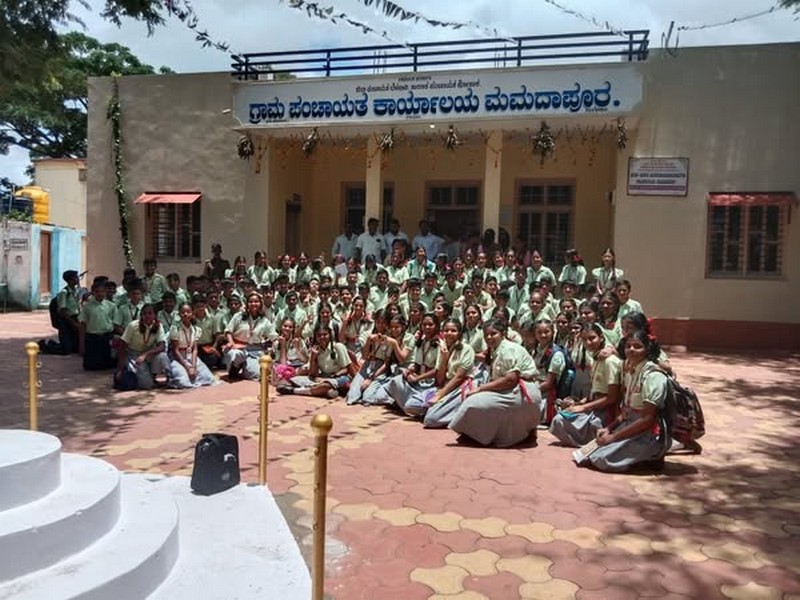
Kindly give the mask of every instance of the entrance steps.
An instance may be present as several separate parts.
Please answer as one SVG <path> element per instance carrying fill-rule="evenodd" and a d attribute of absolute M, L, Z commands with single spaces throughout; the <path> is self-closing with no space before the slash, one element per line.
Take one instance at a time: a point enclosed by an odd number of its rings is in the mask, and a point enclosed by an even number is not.
<path fill-rule="evenodd" d="M 310 578 L 296 543 L 270 493 L 261 486 L 241 485 L 211 497 L 196 496 L 190 492 L 188 478 L 125 474 L 100 459 L 63 453 L 58 439 L 44 433 L 0 429 L 0 600 L 103 600 L 267 598 L 290 600 L 310 597 Z"/>

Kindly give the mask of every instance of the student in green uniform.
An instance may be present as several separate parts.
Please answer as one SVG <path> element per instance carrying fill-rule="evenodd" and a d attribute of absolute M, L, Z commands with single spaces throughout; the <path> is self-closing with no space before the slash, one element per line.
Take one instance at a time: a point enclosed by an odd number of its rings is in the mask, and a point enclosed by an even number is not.
<path fill-rule="evenodd" d="M 77 270 L 67 270 L 61 275 L 66 285 L 59 292 L 56 299 L 57 305 L 57 318 L 56 323 L 58 331 L 59 341 L 65 354 L 74 353 L 79 350 L 79 325 L 78 318 L 80 306 L 79 289 L 79 276 Z"/>
<path fill-rule="evenodd" d="M 157 272 L 157 262 L 155 258 L 146 258 L 143 264 L 144 268 L 144 273 L 143 282 L 145 287 L 145 291 L 149 302 L 157 306 L 162 302 L 163 293 L 167 291 L 168 287 L 165 277 Z"/>
<path fill-rule="evenodd" d="M 92 283 L 91 295 L 81 308 L 78 319 L 80 324 L 80 353 L 83 357 L 83 370 L 102 370 L 114 368 L 115 362 L 111 348 L 114 330 L 114 317 L 117 309 L 113 302 L 106 298 L 106 285 L 103 279 Z"/>
<path fill-rule="evenodd" d="M 136 374 L 137 384 L 138 389 L 151 389 L 157 384 L 157 378 L 164 376 L 163 383 L 166 383 L 166 375 L 169 371 L 169 363 L 166 351 L 167 336 L 156 316 L 154 306 L 146 303 L 141 309 L 137 319 L 128 324 L 120 339 L 118 354 L 117 376 L 118 380 L 126 370 Z"/>

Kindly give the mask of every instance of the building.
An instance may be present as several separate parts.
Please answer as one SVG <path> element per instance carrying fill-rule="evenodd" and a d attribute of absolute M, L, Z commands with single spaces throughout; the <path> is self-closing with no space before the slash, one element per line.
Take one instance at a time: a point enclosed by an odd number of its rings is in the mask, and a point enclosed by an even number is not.
<path fill-rule="evenodd" d="M 649 51 L 646 32 L 631 32 L 628 38 L 582 36 L 491 41 L 423 45 L 357 53 L 351 50 L 253 55 L 240 58 L 233 73 L 123 77 L 119 82 L 126 189 L 130 201 L 131 239 L 137 262 L 150 254 L 159 257 L 161 272 L 197 273 L 212 242 L 221 242 L 227 258 L 265 248 L 272 258 L 285 251 L 327 252 L 346 221 L 395 216 L 412 236 L 419 218 L 429 218 L 442 233 L 459 234 L 468 229 L 504 228 L 541 252 L 556 270 L 567 247 L 578 247 L 590 267 L 599 265 L 601 252 L 611 246 L 664 342 L 692 347 L 800 348 L 800 313 L 793 303 L 800 290 L 800 224 L 791 218 L 800 184 L 796 160 L 800 153 L 800 43 Z M 90 79 L 88 216 L 89 270 L 117 275 L 124 265 L 119 236 L 107 106 L 116 84 L 109 78 Z M 285 66 L 299 77 L 285 81 L 273 75 Z M 240 160 L 236 147 L 244 133 L 249 141 L 238 148 L 251 157 Z M 552 156 L 547 151 L 551 133 L 556 145 Z"/>

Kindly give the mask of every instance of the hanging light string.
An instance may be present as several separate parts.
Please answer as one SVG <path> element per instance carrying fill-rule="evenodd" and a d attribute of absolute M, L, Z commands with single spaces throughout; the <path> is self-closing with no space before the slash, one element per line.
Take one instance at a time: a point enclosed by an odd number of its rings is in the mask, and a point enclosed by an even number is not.
<path fill-rule="evenodd" d="M 719 22 L 691 26 L 689 25 L 682 25 L 677 27 L 677 31 L 695 31 L 721 27 L 735 24 L 764 16 L 775 12 L 783 8 L 779 2 L 769 8 L 758 12 L 743 15 Z"/>
<path fill-rule="evenodd" d="M 571 8 L 556 0 L 541 0 L 552 6 L 560 11 L 601 29 L 622 37 L 629 37 L 624 29 L 616 27 L 607 21 L 602 21 L 594 16 L 583 13 L 575 9 Z"/>

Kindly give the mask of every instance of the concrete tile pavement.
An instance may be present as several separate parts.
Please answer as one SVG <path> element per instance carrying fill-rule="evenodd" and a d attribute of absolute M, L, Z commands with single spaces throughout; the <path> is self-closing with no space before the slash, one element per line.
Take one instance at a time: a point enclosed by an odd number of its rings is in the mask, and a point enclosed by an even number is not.
<path fill-rule="evenodd" d="M 342 402 L 295 397 L 273 397 L 270 407 L 269 484 L 302 546 L 308 550 L 313 479 L 311 416 L 325 410 L 335 419 L 329 452 L 328 593 L 338 600 L 365 598 L 557 598 L 787 598 L 800 594 L 800 477 L 796 468 L 800 454 L 800 357 L 681 354 L 671 358 L 682 381 L 698 390 L 706 414 L 708 430 L 702 456 L 670 456 L 662 474 L 608 475 L 574 467 L 565 448 L 558 447 L 547 432 L 540 432 L 538 447 L 503 450 L 460 447 L 450 431 L 426 431 L 417 423 L 378 408 L 347 407 Z M 190 474 L 194 444 L 202 432 L 217 430 L 239 435 L 244 479 L 256 480 L 257 383 L 240 382 L 189 392 L 166 391 L 114 393 L 110 388 L 110 374 L 83 373 L 78 357 L 42 356 L 40 429 L 61 436 L 66 449 L 103 457 L 124 470 Z M 24 342 L 52 334 L 45 312 L 0 315 L 0 428 L 27 426 Z"/>

